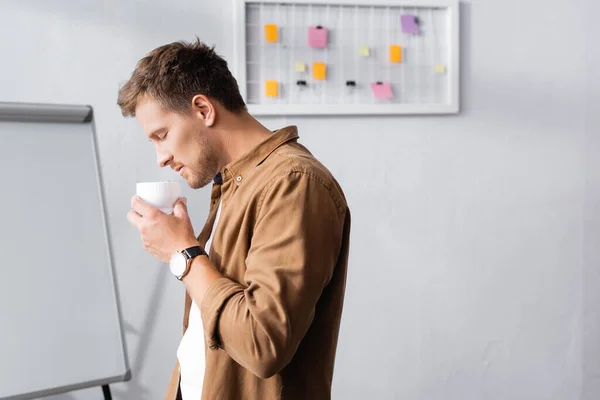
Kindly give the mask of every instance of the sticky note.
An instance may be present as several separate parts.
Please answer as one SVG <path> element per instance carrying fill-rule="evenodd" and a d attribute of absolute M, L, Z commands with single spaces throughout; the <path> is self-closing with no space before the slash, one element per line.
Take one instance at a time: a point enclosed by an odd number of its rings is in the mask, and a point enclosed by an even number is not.
<path fill-rule="evenodd" d="M 446 72 L 446 66 L 442 64 L 437 64 L 435 68 L 436 73 L 442 74 Z"/>
<path fill-rule="evenodd" d="M 268 97 L 277 97 L 278 95 L 278 81 L 274 80 L 266 80 L 265 85 L 265 95 Z"/>
<path fill-rule="evenodd" d="M 402 47 L 398 45 L 391 45 L 389 51 L 389 58 L 390 62 L 397 63 L 403 62 L 402 61 Z"/>
<path fill-rule="evenodd" d="M 390 83 L 386 82 L 376 82 L 372 83 L 372 89 L 374 97 L 380 99 L 388 99 L 393 98 L 393 95 Z"/>
<path fill-rule="evenodd" d="M 309 27 L 308 32 L 308 43 L 309 47 L 316 48 L 327 48 L 327 42 L 328 32 L 327 28 L 319 26 L 316 27 Z"/>
<path fill-rule="evenodd" d="M 419 34 L 419 29 L 418 20 L 417 16 L 411 15 L 401 15 L 401 28 L 403 33 L 415 34 Z"/>
<path fill-rule="evenodd" d="M 305 63 L 301 62 L 296 62 L 296 71 L 299 72 L 304 72 L 306 71 L 306 67 Z"/>
<path fill-rule="evenodd" d="M 370 55 L 370 50 L 368 46 L 363 46 L 365 45 L 361 46 L 360 47 L 360 51 L 359 49 L 360 56 L 367 57 Z"/>
<path fill-rule="evenodd" d="M 313 65 L 313 78 L 315 79 L 322 80 L 326 79 L 326 64 L 322 62 L 314 62 Z"/>
<path fill-rule="evenodd" d="M 267 42 L 277 42 L 278 40 L 278 26 L 275 24 L 265 24 L 265 37 Z"/>

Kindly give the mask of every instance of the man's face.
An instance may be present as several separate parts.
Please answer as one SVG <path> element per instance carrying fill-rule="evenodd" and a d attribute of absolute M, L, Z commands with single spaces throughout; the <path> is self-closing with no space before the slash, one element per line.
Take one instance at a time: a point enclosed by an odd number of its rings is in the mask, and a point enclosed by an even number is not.
<path fill-rule="evenodd" d="M 162 167 L 169 166 L 176 171 L 186 180 L 190 187 L 195 189 L 203 187 L 210 183 L 219 170 L 218 158 L 213 145 L 214 140 L 203 120 L 199 118 L 190 110 L 189 114 L 183 115 L 170 111 L 165 111 L 155 99 L 145 98 L 139 102 L 136 108 L 136 117 L 144 132 L 155 146 L 158 165 Z"/>

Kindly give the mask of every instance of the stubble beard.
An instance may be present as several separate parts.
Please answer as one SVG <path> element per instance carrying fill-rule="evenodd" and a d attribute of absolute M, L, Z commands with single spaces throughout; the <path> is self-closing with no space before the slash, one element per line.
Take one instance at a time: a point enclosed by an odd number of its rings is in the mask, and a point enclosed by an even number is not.
<path fill-rule="evenodd" d="M 200 152 L 201 157 L 193 168 L 187 168 L 184 171 L 184 177 L 192 189 L 198 189 L 206 186 L 211 183 L 218 171 L 218 159 L 206 140 L 202 140 L 200 147 L 203 150 Z"/>

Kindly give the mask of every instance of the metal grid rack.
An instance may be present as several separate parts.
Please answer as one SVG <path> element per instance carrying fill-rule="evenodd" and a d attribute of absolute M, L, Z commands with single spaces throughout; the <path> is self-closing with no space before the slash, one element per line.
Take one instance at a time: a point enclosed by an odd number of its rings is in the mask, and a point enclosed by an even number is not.
<path fill-rule="evenodd" d="M 446 114 L 459 112 L 459 85 L 458 0 L 439 0 L 435 3 L 373 0 L 369 6 L 353 0 L 326 1 L 238 0 L 235 71 L 240 88 L 251 112 L 256 115 L 381 114 Z M 309 47 L 308 32 L 311 27 L 327 30 L 327 46 L 323 48 Z M 409 33 L 402 29 L 401 16 L 414 16 L 418 22 L 418 33 Z M 326 79 L 315 79 L 312 71 L 314 62 L 326 64 Z M 390 62 L 390 46 L 401 46 L 400 62 Z M 390 86 L 393 97 L 376 95 L 377 84 Z M 297 68 L 299 62 L 304 68 Z"/>

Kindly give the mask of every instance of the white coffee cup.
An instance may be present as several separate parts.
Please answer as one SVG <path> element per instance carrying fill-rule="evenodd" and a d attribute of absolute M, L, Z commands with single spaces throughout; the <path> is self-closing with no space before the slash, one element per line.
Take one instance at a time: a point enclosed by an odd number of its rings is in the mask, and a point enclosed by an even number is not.
<path fill-rule="evenodd" d="M 163 181 L 161 182 L 140 182 L 136 184 L 136 194 L 149 204 L 159 209 L 163 212 L 169 214 L 173 213 L 174 206 L 180 195 L 181 188 L 179 181 Z"/>

